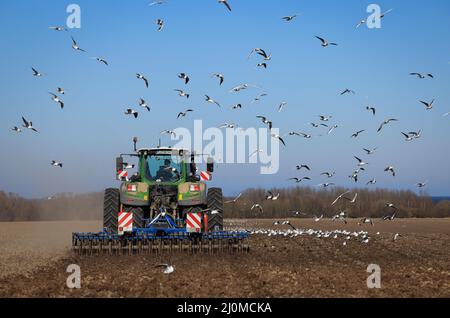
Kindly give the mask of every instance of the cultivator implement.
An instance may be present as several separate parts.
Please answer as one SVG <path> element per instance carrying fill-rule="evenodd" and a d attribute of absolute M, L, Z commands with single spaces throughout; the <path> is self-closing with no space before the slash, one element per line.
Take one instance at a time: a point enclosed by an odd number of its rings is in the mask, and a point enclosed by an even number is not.
<path fill-rule="evenodd" d="M 105 231 L 100 233 L 73 233 L 72 238 L 72 244 L 74 252 L 80 255 L 126 255 L 149 254 L 172 253 L 207 254 L 226 253 L 248 253 L 250 248 L 246 241 L 248 237 L 248 233 L 244 232 L 221 232 L 193 234 L 182 231 L 163 235 L 155 235 L 155 234 L 137 230 L 137 231 L 124 235 L 110 234 Z"/>

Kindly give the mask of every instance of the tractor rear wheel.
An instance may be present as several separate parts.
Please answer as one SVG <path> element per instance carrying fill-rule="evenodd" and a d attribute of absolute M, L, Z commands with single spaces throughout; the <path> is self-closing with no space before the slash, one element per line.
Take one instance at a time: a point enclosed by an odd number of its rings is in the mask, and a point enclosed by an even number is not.
<path fill-rule="evenodd" d="M 143 228 L 145 227 L 144 220 L 144 210 L 142 207 L 124 206 L 123 208 L 123 212 L 132 213 L 133 215 L 133 229 L 138 228 Z"/>
<path fill-rule="evenodd" d="M 118 189 L 111 188 L 105 190 L 104 197 L 104 203 L 103 210 L 104 208 L 103 221 L 103 227 L 106 228 L 109 233 L 114 234 L 118 234 L 118 215 L 120 207 L 120 193 Z"/>
<path fill-rule="evenodd" d="M 209 210 L 214 211 L 220 212 L 215 214 L 210 214 L 208 221 L 208 230 L 211 232 L 223 231 L 223 194 L 221 188 L 209 188 L 207 195 L 207 205 Z"/>

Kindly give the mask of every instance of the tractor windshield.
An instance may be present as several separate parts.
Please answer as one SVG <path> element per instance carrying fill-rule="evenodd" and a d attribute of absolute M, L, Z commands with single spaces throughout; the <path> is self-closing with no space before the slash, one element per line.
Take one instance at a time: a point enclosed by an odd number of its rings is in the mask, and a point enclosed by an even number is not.
<path fill-rule="evenodd" d="M 152 181 L 158 182 L 178 182 L 181 178 L 181 160 L 178 156 L 164 155 L 151 155 L 147 157 L 146 172 L 146 178 Z"/>

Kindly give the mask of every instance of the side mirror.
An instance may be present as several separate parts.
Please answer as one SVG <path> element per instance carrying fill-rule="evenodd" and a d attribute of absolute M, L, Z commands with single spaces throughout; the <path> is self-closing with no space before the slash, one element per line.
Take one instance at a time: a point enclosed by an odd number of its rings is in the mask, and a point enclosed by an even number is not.
<path fill-rule="evenodd" d="M 123 170 L 124 166 L 123 168 L 124 164 L 123 159 L 122 157 L 117 157 L 116 160 L 116 172 Z"/>
<path fill-rule="evenodd" d="M 213 173 L 214 171 L 214 162 L 212 158 L 208 158 L 207 163 L 207 170 L 209 173 Z"/>

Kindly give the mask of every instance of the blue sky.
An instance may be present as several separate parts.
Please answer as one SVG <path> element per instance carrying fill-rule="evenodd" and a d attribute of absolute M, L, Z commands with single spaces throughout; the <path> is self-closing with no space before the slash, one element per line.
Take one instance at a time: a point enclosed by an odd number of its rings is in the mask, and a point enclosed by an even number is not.
<path fill-rule="evenodd" d="M 415 182 L 430 180 L 427 190 L 432 195 L 450 195 L 450 176 L 449 153 L 450 117 L 442 117 L 450 108 L 450 18 L 450 2 L 446 0 L 420 1 L 294 1 L 230 0 L 232 14 L 214 0 L 169 0 L 167 5 L 148 7 L 149 1 L 38 1 L 2 0 L 0 4 L 0 38 L 3 46 L 0 52 L 0 113 L 2 164 L 0 168 L 0 189 L 30 197 L 39 197 L 61 192 L 81 192 L 98 191 L 117 184 L 114 180 L 114 159 L 117 154 L 131 150 L 131 137 L 140 136 L 140 146 L 156 146 L 160 130 L 181 127 L 192 128 L 193 119 L 203 119 L 203 126 L 217 126 L 225 122 L 234 122 L 243 127 L 261 127 L 255 115 L 267 115 L 284 134 L 295 129 L 315 135 L 310 141 L 290 136 L 286 141 L 289 147 L 281 149 L 281 169 L 277 175 L 260 175 L 258 165 L 220 165 L 211 185 L 221 185 L 228 195 L 249 187 L 289 186 L 288 177 L 311 176 L 310 186 L 329 181 L 318 175 L 325 171 L 336 171 L 335 183 L 342 186 L 363 186 L 370 178 L 377 178 L 377 187 L 416 190 Z M 383 20 L 382 29 L 354 28 L 358 21 L 368 16 L 366 9 L 370 3 L 378 3 L 383 11 L 394 8 Z M 71 2 L 81 6 L 82 28 L 69 33 L 49 31 L 48 26 L 64 25 L 67 17 L 66 8 Z M 320 114 L 332 115 L 339 127 L 332 135 L 316 136 L 327 131 L 313 129 L 307 122 L 317 121 Z M 267 70 L 257 69 L 258 58 L 246 59 L 253 47 L 261 47 L 274 54 Z M 150 113 L 142 113 L 138 121 L 124 116 L 123 111 L 131 105 L 135 109 L 141 96 L 153 106 Z M 356 166 L 354 154 L 369 162 L 369 167 L 356 185 L 348 177 Z M 16 135 L 9 129 L 20 124 L 22 115 L 32 120 L 40 134 L 24 133 Z M 66 88 L 65 109 L 61 111 L 47 93 L 59 86 Z M 400 132 L 423 129 L 423 138 L 406 144 Z M 263 89 L 252 88 L 237 94 L 228 93 L 229 89 L 244 82 L 260 85 Z M 392 117 L 401 120 L 377 134 L 376 129 L 383 120 Z M 203 95 L 208 94 L 226 106 L 221 110 L 204 102 Z M 322 48 L 315 34 L 339 43 L 337 47 Z M 151 81 L 149 90 L 134 77 L 137 72 L 145 73 Z M 433 73 L 436 79 L 422 80 L 409 76 L 410 72 Z M 70 34 L 74 36 L 87 55 L 71 50 Z M 296 173 L 295 164 L 307 163 L 313 168 L 311 173 Z M 174 88 L 184 88 L 192 94 L 189 101 L 175 95 Z M 221 88 L 211 76 L 215 71 L 225 74 L 225 83 Z M 196 110 L 182 121 L 176 120 L 176 115 L 188 107 Z M 187 72 L 192 82 L 186 87 L 177 77 L 178 72 Z M 427 112 L 418 99 L 437 101 L 433 110 Z M 269 94 L 261 103 L 250 105 L 251 99 L 263 91 Z M 395 165 L 398 175 L 394 178 L 382 171 L 386 165 Z M 380 147 L 376 155 L 368 157 L 362 151 L 363 147 Z M 31 65 L 48 75 L 38 79 L 31 76 Z M 101 56 L 108 60 L 110 67 L 105 67 L 88 57 Z M 156 32 L 156 18 L 161 18 L 167 23 L 163 32 Z M 53 158 L 62 161 L 65 169 L 55 169 L 48 164 Z M 365 109 L 368 101 L 378 109 L 376 117 L 371 116 Z M 281 100 L 289 103 L 285 111 L 277 114 L 276 109 Z M 298 18 L 290 23 L 282 21 L 281 16 L 299 14 Z M 361 129 L 368 129 L 357 139 L 350 139 L 351 133 Z M 228 106 L 241 102 L 245 108 L 233 112 Z M 355 89 L 356 95 L 338 95 L 345 88 Z M 163 144 L 174 144 L 163 138 Z"/>

